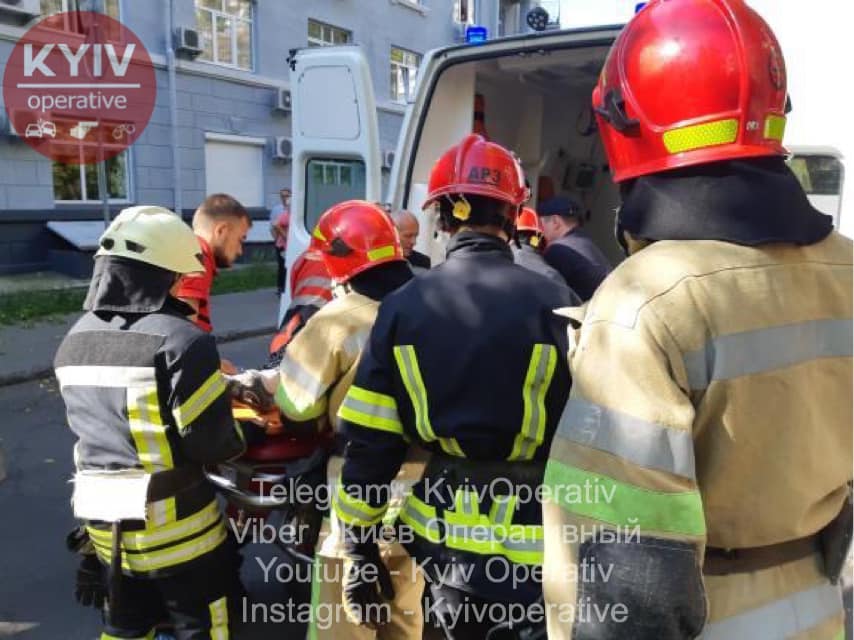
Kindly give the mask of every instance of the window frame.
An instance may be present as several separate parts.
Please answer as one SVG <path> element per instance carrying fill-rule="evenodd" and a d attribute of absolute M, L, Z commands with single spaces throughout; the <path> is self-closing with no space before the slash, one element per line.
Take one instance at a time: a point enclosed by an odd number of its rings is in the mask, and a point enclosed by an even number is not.
<path fill-rule="evenodd" d="M 78 176 L 80 183 L 80 191 L 85 199 L 56 199 L 56 187 L 53 176 L 53 166 L 58 163 L 54 160 L 51 165 L 52 174 L 51 178 L 53 194 L 53 201 L 55 205 L 96 205 L 102 203 L 102 199 L 86 199 L 86 168 L 91 167 L 97 171 L 97 165 L 86 165 L 81 163 L 77 166 L 79 171 Z M 124 156 L 125 176 L 125 187 L 126 197 L 122 198 L 114 198 L 108 197 L 108 204 L 128 204 L 133 202 L 132 193 L 133 184 L 132 183 L 132 156 L 130 149 L 126 149 L 119 154 Z"/>
<path fill-rule="evenodd" d="M 423 59 L 423 55 L 417 52 L 395 45 L 391 45 L 390 54 L 390 72 L 395 74 L 399 82 L 407 80 L 410 81 L 404 83 L 405 90 L 402 100 L 395 90 L 394 83 L 390 81 L 389 93 L 391 102 L 395 104 L 407 105 L 414 96 L 417 83 L 419 69 Z M 407 55 L 415 56 L 415 65 L 410 65 L 405 62 L 396 62 L 392 57 L 395 50 L 402 52 L 405 61 Z"/>
<path fill-rule="evenodd" d="M 200 5 L 200 0 L 194 0 L 193 4 L 195 12 L 196 27 L 203 43 L 205 39 L 199 18 L 200 12 L 206 12 L 210 15 L 211 27 L 209 32 L 211 45 L 211 59 L 206 58 L 204 48 L 195 61 L 245 72 L 255 72 L 257 66 L 255 20 L 256 9 L 254 0 L 237 0 L 249 6 L 249 18 L 244 18 L 228 12 L 225 8 L 225 0 L 219 0 L 221 9 L 216 9 Z M 220 61 L 218 55 L 216 26 L 218 17 L 228 21 L 231 45 L 230 50 L 233 63 Z M 248 24 L 249 30 L 249 41 L 248 52 L 251 64 L 247 67 L 239 65 L 239 50 L 236 23 Z"/>
<path fill-rule="evenodd" d="M 456 24 L 470 26 L 475 24 L 474 14 L 475 12 L 474 0 L 454 0 L 453 11 L 453 19 Z M 466 17 L 464 21 L 461 17 L 461 13 L 464 5 L 466 8 Z"/>
<path fill-rule="evenodd" d="M 317 168 L 322 170 L 323 174 L 323 180 L 318 184 L 326 185 L 353 186 L 352 161 L 341 159 L 318 158 L 310 160 L 311 169 Z M 351 172 L 349 177 L 346 182 L 342 180 L 342 169 L 347 169 Z M 326 170 L 332 170 L 335 175 L 332 181 L 326 181 Z"/>
<path fill-rule="evenodd" d="M 57 0 L 61 6 L 60 11 L 49 12 L 45 10 L 44 6 L 45 0 L 40 0 L 39 6 L 40 10 L 40 16 L 44 18 L 62 13 L 71 13 L 81 11 L 79 4 L 81 0 Z M 103 0 L 104 11 L 100 12 L 105 15 L 112 18 L 121 23 L 122 13 L 123 15 L 122 0 Z M 72 29 L 70 24 L 67 23 L 67 15 L 64 21 L 63 31 L 82 35 L 82 32 L 76 28 Z M 111 2 L 114 3 L 116 14 L 114 17 L 107 8 L 107 4 Z M 75 8 L 69 8 L 70 3 L 74 3 Z"/>
<path fill-rule="evenodd" d="M 340 46 L 350 44 L 353 42 L 353 31 L 311 18 L 308 18 L 307 27 L 307 39 L 308 47 Z M 323 40 L 323 33 L 324 29 L 330 29 L 330 36 L 334 36 L 335 32 L 345 35 L 345 42 L 334 42 L 334 37 L 332 41 Z M 310 31 L 312 23 L 320 27 L 321 31 L 321 38 L 312 37 Z"/>
<path fill-rule="evenodd" d="M 313 210 L 309 216 L 309 207 L 311 198 L 315 195 L 315 189 L 330 186 L 346 187 L 351 190 L 366 186 L 367 168 L 364 158 L 344 155 L 336 156 L 322 156 L 312 156 L 306 159 L 304 175 L 302 222 L 305 232 L 311 235 L 318 220 L 324 209 Z M 312 177 L 314 169 L 319 169 L 322 180 L 315 182 Z M 326 181 L 327 170 L 334 170 L 335 178 L 330 182 Z M 364 189 L 358 194 L 352 194 L 344 199 L 364 198 Z M 349 176 L 346 182 L 342 181 L 342 172 L 344 168 L 349 169 Z M 309 226 L 309 220 L 313 218 L 314 225 Z M 359 183 L 360 174 L 363 182 Z"/>

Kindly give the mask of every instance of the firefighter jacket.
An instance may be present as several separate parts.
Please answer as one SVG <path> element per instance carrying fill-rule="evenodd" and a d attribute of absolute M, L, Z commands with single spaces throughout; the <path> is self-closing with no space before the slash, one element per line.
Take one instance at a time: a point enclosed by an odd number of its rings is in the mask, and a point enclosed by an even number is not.
<path fill-rule="evenodd" d="M 338 408 L 353 379 L 360 354 L 366 342 L 380 302 L 356 292 L 351 291 L 320 308 L 293 339 L 284 352 L 280 367 L 280 382 L 276 394 L 276 403 L 289 419 L 300 422 L 320 418 L 322 425 L 335 425 Z"/>
<path fill-rule="evenodd" d="M 288 310 L 306 306 L 310 306 L 316 309 L 321 307 L 332 299 L 332 281 L 319 253 L 312 251 L 306 251 L 297 258 L 292 268 L 291 281 L 291 302 Z"/>
<path fill-rule="evenodd" d="M 739 550 L 778 544 L 814 535 L 839 514 L 852 476 L 852 242 L 834 232 L 813 245 L 771 244 L 753 247 L 712 240 L 655 242 L 630 257 L 613 272 L 592 298 L 570 359 L 574 385 L 553 442 L 545 476 L 545 591 L 549 614 L 549 638 L 638 637 L 694 637 L 703 629 L 703 638 L 830 638 L 841 632 L 843 619 L 840 595 L 822 574 L 820 559 L 812 555 L 779 565 L 722 575 L 701 575 L 705 549 Z M 600 606 L 620 601 L 630 614 L 622 623 L 559 615 L 585 603 Z M 590 566 L 613 566 L 610 580 L 590 580 Z M 572 487 L 595 487 L 593 499 L 585 499 Z"/>
<path fill-rule="evenodd" d="M 333 284 L 319 252 L 308 250 L 299 256 L 292 267 L 290 281 L 291 301 L 286 311 L 279 330 L 271 342 L 268 367 L 277 367 L 281 362 L 285 348 L 311 317 L 324 305 L 333 299 Z"/>
<path fill-rule="evenodd" d="M 539 504 L 522 504 L 514 490 L 516 478 L 490 484 L 498 475 L 511 475 L 515 467 L 536 486 L 541 478 L 543 461 L 569 388 L 565 325 L 551 310 L 570 304 L 566 291 L 514 263 L 509 246 L 496 237 L 463 231 L 451 240 L 446 261 L 384 299 L 351 387 L 338 411 L 348 438 L 341 486 L 333 502 L 337 516 L 346 524 L 368 530 L 383 519 L 388 503 L 387 487 L 403 461 L 410 442 L 418 444 L 435 454 L 424 479 L 415 485 L 400 514 L 400 521 L 414 536 L 403 543 L 417 560 L 431 559 L 447 584 L 501 600 L 510 597 L 509 587 L 486 576 L 486 566 L 492 557 L 507 563 L 541 564 L 542 546 Z M 541 587 L 534 584 L 530 592 L 516 596 L 536 598 Z"/>
<path fill-rule="evenodd" d="M 246 445 L 233 417 L 214 339 L 189 321 L 184 313 L 190 308 L 170 297 L 155 305 L 115 304 L 116 291 L 130 280 L 105 275 L 102 281 L 100 300 L 115 299 L 85 314 L 63 339 L 55 358 L 55 371 L 66 407 L 69 426 L 76 436 L 75 459 L 77 470 L 141 470 L 152 475 L 150 489 L 159 483 L 160 494 L 146 504 L 146 520 L 123 522 L 121 565 L 125 573 L 138 576 L 167 576 L 216 549 L 226 538 L 226 527 L 212 487 L 204 481 L 200 465 L 223 461 L 241 455 Z M 87 527 L 98 555 L 105 562 L 111 562 L 112 536 L 109 524 L 91 521 Z M 119 308 L 146 308 L 144 313 L 115 311 Z"/>

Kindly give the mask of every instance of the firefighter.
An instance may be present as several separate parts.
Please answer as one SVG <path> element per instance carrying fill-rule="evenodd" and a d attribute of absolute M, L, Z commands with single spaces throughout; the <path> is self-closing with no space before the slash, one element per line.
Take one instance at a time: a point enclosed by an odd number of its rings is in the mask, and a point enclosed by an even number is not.
<path fill-rule="evenodd" d="M 552 446 L 545 482 L 546 584 L 550 638 L 795 638 L 844 638 L 844 612 L 836 578 L 850 538 L 851 506 L 847 502 L 852 474 L 852 242 L 833 231 L 830 218 L 815 211 L 785 161 L 786 77 L 782 51 L 769 26 L 741 0 L 653 0 L 627 24 L 613 46 L 592 96 L 610 168 L 623 196 L 616 230 L 629 256 L 603 283 L 590 302 L 571 360 L 573 388 Z M 594 482 L 602 490 L 596 502 L 573 502 L 554 489 Z"/>
<path fill-rule="evenodd" d="M 278 366 L 283 356 L 285 348 L 313 315 L 333 297 L 333 284 L 321 254 L 312 242 L 309 248 L 297 257 L 291 269 L 290 284 L 291 299 L 282 321 L 280 329 L 271 342 L 269 349 L 270 357 L 267 364 L 267 368 L 274 368 Z"/>
<path fill-rule="evenodd" d="M 528 207 L 524 207 L 520 213 L 516 225 L 515 242 L 511 245 L 515 263 L 520 265 L 544 276 L 556 284 L 566 287 L 566 282 L 561 273 L 549 265 L 543 257 L 543 251 L 544 241 L 542 225 L 536 212 Z M 580 304 L 580 299 L 572 292 L 575 304 Z"/>
<path fill-rule="evenodd" d="M 288 419 L 296 422 L 319 421 L 321 430 L 336 425 L 338 409 L 352 382 L 360 356 L 381 301 L 390 293 L 411 279 L 412 273 L 405 259 L 399 238 L 391 220 L 381 208 L 368 202 L 354 200 L 335 205 L 321 216 L 312 236 L 312 250 L 321 256 L 327 271 L 336 284 L 337 297 L 314 315 L 288 345 L 278 371 L 260 372 L 268 391 L 275 394 L 276 403 Z M 340 616 L 329 621 L 313 620 L 310 634 L 317 639 L 370 638 L 401 639 L 420 638 L 422 629 L 421 595 L 424 579 L 415 571 L 406 551 L 397 543 L 384 545 L 380 555 L 395 572 L 396 597 L 391 604 L 390 622 L 376 634 Z M 317 550 L 313 591 L 315 604 L 340 611 L 342 602 L 343 550 L 339 527 L 326 521 Z M 335 492 L 343 460 L 340 455 L 332 455 L 327 466 L 328 487 Z M 417 459 L 408 464 L 407 472 L 418 472 Z M 253 374 L 244 378 L 251 390 Z"/>
<path fill-rule="evenodd" d="M 520 166 L 508 150 L 473 133 L 441 156 L 430 174 L 427 204 L 439 207 L 442 229 L 452 234 L 446 261 L 384 298 L 352 384 L 339 411 L 348 439 L 341 481 L 333 507 L 345 530 L 347 561 L 343 588 L 348 615 L 366 626 L 380 626 L 389 618 L 384 606 L 395 590 L 376 543 L 388 506 L 391 480 L 395 477 L 411 442 L 427 448 L 432 455 L 423 479 L 414 486 L 399 515 L 400 534 L 409 552 L 425 569 L 432 601 L 425 617 L 440 624 L 449 638 L 485 637 L 491 628 L 506 623 L 511 603 L 535 604 L 542 592 L 537 576 L 542 559 L 541 508 L 528 494 L 540 483 L 549 442 L 569 390 L 565 324 L 551 310 L 571 304 L 567 291 L 514 263 L 509 244 L 519 209 L 528 196 Z M 492 614 L 478 617 L 485 606 Z"/>
<path fill-rule="evenodd" d="M 194 309 L 175 297 L 181 275 L 203 270 L 198 242 L 191 229 L 169 210 L 153 206 L 137 206 L 123 210 L 101 237 L 84 314 L 62 341 L 54 361 L 70 427 L 77 438 L 74 454 L 76 468 L 74 498 L 75 513 L 86 522 L 88 534 L 100 561 L 110 568 L 110 590 L 104 638 L 145 638 L 166 617 L 174 624 L 176 638 L 227 637 L 236 599 L 241 593 L 236 550 L 228 540 L 226 526 L 212 488 L 205 481 L 201 465 L 235 458 L 245 450 L 244 436 L 233 419 L 214 339 L 188 320 Z"/>

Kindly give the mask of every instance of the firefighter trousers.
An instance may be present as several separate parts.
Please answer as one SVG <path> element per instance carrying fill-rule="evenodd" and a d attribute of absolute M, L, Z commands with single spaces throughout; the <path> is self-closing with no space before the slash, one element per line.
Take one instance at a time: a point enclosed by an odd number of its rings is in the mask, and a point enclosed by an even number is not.
<path fill-rule="evenodd" d="M 239 578 L 239 564 L 236 549 L 228 539 L 211 553 L 193 562 L 184 570 L 168 577 L 146 578 L 123 576 L 120 584 L 118 602 L 108 604 L 105 629 L 100 640 L 150 638 L 153 629 L 164 622 L 172 627 L 171 632 L 177 640 L 227 640 L 231 629 L 237 626 L 240 601 L 244 594 Z"/>
<path fill-rule="evenodd" d="M 396 596 L 390 604 L 390 622 L 376 632 L 366 627 L 354 624 L 347 619 L 343 604 L 342 585 L 345 559 L 337 557 L 326 557 L 316 553 L 312 584 L 312 605 L 313 615 L 308 636 L 309 640 L 420 640 L 422 631 L 423 619 L 421 599 L 424 588 L 424 579 L 412 559 L 399 544 L 381 545 L 381 556 L 391 575 Z"/>

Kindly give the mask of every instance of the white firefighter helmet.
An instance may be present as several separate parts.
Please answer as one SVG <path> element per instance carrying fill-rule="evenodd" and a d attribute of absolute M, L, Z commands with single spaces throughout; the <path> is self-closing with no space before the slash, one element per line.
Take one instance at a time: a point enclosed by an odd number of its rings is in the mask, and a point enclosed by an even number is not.
<path fill-rule="evenodd" d="M 126 208 L 115 218 L 99 240 L 99 249 L 95 256 L 113 256 L 147 263 L 177 273 L 190 273 L 204 270 L 199 242 L 192 230 L 178 215 L 163 207 L 142 205 Z"/>

